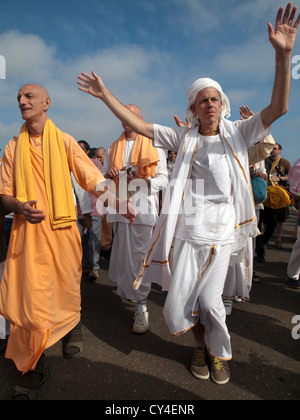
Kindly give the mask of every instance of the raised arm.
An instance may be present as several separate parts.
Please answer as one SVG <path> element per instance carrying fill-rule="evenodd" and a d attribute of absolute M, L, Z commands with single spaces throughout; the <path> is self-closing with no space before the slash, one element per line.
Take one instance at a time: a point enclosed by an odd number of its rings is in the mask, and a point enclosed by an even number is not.
<path fill-rule="evenodd" d="M 291 56 L 295 41 L 297 30 L 300 23 L 300 14 L 293 25 L 297 10 L 297 6 L 292 8 L 292 3 L 288 3 L 285 11 L 283 15 L 283 7 L 280 8 L 277 15 L 274 29 L 271 23 L 268 23 L 269 39 L 271 44 L 275 50 L 276 56 L 276 72 L 271 104 L 261 112 L 262 121 L 265 128 L 271 125 L 275 120 L 279 118 L 287 112 L 289 99 L 291 79 Z"/>
<path fill-rule="evenodd" d="M 103 101 L 106 106 L 110 109 L 121 122 L 124 122 L 137 133 L 141 134 L 153 140 L 154 136 L 154 129 L 153 124 L 147 123 L 140 119 L 137 115 L 127 108 L 117 100 L 105 86 L 101 78 L 92 70 L 92 76 L 86 73 L 82 73 L 78 78 L 79 79 L 78 84 L 80 85 L 79 89 L 84 92 L 89 94 Z"/>

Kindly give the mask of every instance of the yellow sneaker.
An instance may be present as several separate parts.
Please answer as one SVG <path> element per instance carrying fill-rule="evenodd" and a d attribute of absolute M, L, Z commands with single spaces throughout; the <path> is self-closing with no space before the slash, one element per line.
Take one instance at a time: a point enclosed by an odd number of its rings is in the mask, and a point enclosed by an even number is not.
<path fill-rule="evenodd" d="M 193 358 L 191 364 L 191 371 L 193 375 L 194 376 L 199 379 L 205 380 L 209 379 L 210 375 L 208 364 L 208 355 L 206 349 L 203 349 L 198 347 L 194 349 Z"/>
<path fill-rule="evenodd" d="M 211 373 L 213 382 L 219 385 L 224 385 L 228 383 L 230 379 L 230 373 L 227 362 L 212 356 L 210 356 L 211 369 Z"/>

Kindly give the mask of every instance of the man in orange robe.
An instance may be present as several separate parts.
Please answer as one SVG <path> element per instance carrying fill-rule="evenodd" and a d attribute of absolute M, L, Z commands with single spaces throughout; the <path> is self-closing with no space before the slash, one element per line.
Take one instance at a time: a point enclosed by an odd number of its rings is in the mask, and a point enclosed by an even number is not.
<path fill-rule="evenodd" d="M 110 197 L 103 183 L 104 179 L 101 173 L 85 154 L 74 139 L 66 133 L 62 133 L 46 116 L 51 103 L 48 93 L 43 87 L 29 83 L 20 89 L 18 96 L 19 109 L 25 122 L 18 138 L 13 138 L 6 147 L 0 174 L 0 194 L 7 209 L 15 213 L 6 263 L 0 288 L 0 314 L 10 321 L 11 333 L 7 346 L 6 357 L 12 359 L 19 370 L 25 373 L 34 369 L 43 352 L 74 329 L 80 322 L 81 300 L 80 290 L 82 253 L 80 236 L 76 223 L 76 213 L 69 172 L 72 171 L 77 181 L 83 188 L 104 200 L 112 200 L 117 210 L 120 202 Z M 128 204 L 126 217 L 133 221 L 135 217 L 135 210 Z"/>

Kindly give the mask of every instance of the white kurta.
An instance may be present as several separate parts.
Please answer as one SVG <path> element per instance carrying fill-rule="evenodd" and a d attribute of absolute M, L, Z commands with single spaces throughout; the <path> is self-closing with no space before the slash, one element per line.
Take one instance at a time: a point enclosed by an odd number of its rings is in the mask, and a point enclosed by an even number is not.
<path fill-rule="evenodd" d="M 152 235 L 153 227 L 157 221 L 158 213 L 158 198 L 156 193 L 167 186 L 168 182 L 167 164 L 165 154 L 162 149 L 158 149 L 160 161 L 156 167 L 156 174 L 151 180 L 151 194 L 145 195 L 138 191 L 131 197 L 132 203 L 137 207 L 138 213 L 135 222 L 130 226 L 129 221 L 119 214 L 108 214 L 107 221 L 113 223 L 113 229 L 114 235 L 109 270 L 109 277 L 110 281 L 117 283 L 118 287 L 117 291 L 120 296 L 130 300 L 145 301 L 150 291 L 151 285 L 151 281 L 145 282 L 139 290 L 133 290 L 133 284 L 138 274 L 147 250 L 148 245 Z M 123 167 L 129 167 L 132 149 L 134 144 L 134 140 L 127 140 L 124 155 Z M 109 170 L 109 150 L 105 158 L 103 169 L 104 173 Z M 132 167 L 132 172 L 136 169 Z"/>
<path fill-rule="evenodd" d="M 138 191 L 132 196 L 132 204 L 137 207 L 138 212 L 134 224 L 136 225 L 140 224 L 145 225 L 154 226 L 158 216 L 158 202 L 157 193 L 168 185 L 167 163 L 165 153 L 162 149 L 158 149 L 159 158 L 160 160 L 156 166 L 155 177 L 151 178 L 151 194 L 143 195 Z M 130 168 L 130 160 L 134 142 L 134 140 L 127 140 L 124 154 L 123 167 Z M 107 221 L 111 223 L 119 222 L 129 224 L 129 221 L 117 212 L 109 213 L 108 211 Z M 109 169 L 109 157 L 110 149 L 106 154 L 103 169 L 104 175 Z M 132 172 L 134 172 L 136 168 L 132 167 Z M 142 202 L 143 206 L 140 206 Z M 125 177 L 126 173 L 124 173 Z"/>

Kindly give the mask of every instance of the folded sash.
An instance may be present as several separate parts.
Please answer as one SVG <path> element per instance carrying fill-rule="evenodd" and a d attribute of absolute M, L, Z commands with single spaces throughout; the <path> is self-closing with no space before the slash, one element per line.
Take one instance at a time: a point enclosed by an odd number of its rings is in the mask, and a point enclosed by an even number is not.
<path fill-rule="evenodd" d="M 131 155 L 130 165 L 135 166 L 138 168 L 137 176 L 144 179 L 154 177 L 155 173 L 156 167 L 159 161 L 159 155 L 157 150 L 152 144 L 151 140 L 141 135 L 138 135 L 135 140 Z M 126 135 L 124 131 L 119 139 L 114 142 L 111 147 L 109 157 L 110 169 L 116 167 L 120 169 L 123 167 L 125 147 L 126 145 Z"/>
<path fill-rule="evenodd" d="M 44 172 L 47 197 L 49 206 L 50 220 L 53 229 L 63 228 L 72 226 L 76 220 L 76 215 L 69 167 L 62 135 L 61 131 L 57 128 L 51 120 L 47 118 L 43 133 L 43 146 Z M 33 178 L 30 155 L 29 133 L 25 122 L 20 131 L 16 147 L 15 164 L 16 197 L 20 201 L 24 202 L 36 199 L 35 195 Z"/>

